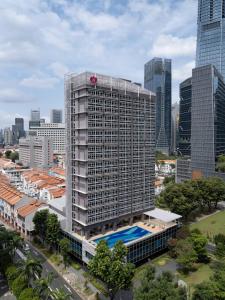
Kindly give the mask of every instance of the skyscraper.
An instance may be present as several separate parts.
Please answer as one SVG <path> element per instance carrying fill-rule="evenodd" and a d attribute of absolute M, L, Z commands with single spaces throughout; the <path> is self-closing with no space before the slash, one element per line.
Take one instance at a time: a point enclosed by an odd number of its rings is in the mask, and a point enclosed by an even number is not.
<path fill-rule="evenodd" d="M 156 95 L 156 150 L 160 151 L 169 155 L 171 147 L 171 59 L 153 58 L 152 60 L 145 64 L 144 77 L 144 87 L 149 90 L 153 91 Z"/>
<path fill-rule="evenodd" d="M 177 151 L 178 145 L 178 140 L 179 116 L 179 102 L 178 104 L 177 102 L 172 105 L 171 120 L 171 152 L 174 153 Z"/>
<path fill-rule="evenodd" d="M 60 109 L 52 109 L 50 115 L 50 123 L 62 123 L 62 110 Z"/>
<path fill-rule="evenodd" d="M 40 111 L 39 109 L 37 110 L 31 110 L 31 114 L 29 124 L 29 129 L 33 128 L 31 127 L 36 127 L 40 126 Z"/>
<path fill-rule="evenodd" d="M 192 77 L 192 122 L 191 129 L 192 127 L 191 142 L 191 157 L 192 175 L 193 177 L 210 176 L 215 176 L 216 166 L 219 155 L 225 154 L 225 85 L 222 77 L 215 67 L 211 65 L 206 66 L 200 67 L 193 70 Z"/>
<path fill-rule="evenodd" d="M 203 66 L 209 64 L 214 65 L 217 69 L 223 76 L 225 79 L 225 0 L 198 0 L 198 17 L 197 42 L 196 63 L 196 67 Z"/>
<path fill-rule="evenodd" d="M 191 154 L 191 112 L 192 90 L 192 78 L 188 78 L 180 84 L 180 100 L 179 121 L 179 143 L 178 147 L 179 149 L 178 154 L 184 156 L 190 156 Z"/>
<path fill-rule="evenodd" d="M 141 217 L 142 213 L 154 208 L 154 172 L 155 132 L 155 98 L 154 94 L 129 81 L 108 76 L 86 72 L 75 76 L 71 75 L 66 80 L 66 100 L 67 154 L 67 227 L 76 233 L 87 237 L 91 234 L 97 234 L 106 229 L 112 228 L 116 229 L 119 224 L 133 222 L 133 218 Z"/>

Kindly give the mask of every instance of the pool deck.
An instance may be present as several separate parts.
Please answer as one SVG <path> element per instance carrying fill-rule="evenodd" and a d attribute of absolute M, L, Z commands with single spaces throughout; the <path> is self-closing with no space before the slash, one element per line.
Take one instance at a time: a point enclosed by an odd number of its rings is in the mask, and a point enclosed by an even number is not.
<path fill-rule="evenodd" d="M 115 230 L 105 231 L 107 232 L 103 233 L 93 236 L 87 240 L 90 241 L 94 241 L 93 242 L 97 239 L 108 236 L 109 235 L 120 232 L 133 227 L 137 226 L 146 230 L 153 234 L 159 233 L 167 229 L 176 225 L 176 223 L 172 222 L 168 223 L 164 223 L 159 220 L 155 219 L 149 219 L 151 220 L 146 220 L 142 222 L 143 221 L 136 222 L 131 225 L 129 225 L 118 228 Z"/>

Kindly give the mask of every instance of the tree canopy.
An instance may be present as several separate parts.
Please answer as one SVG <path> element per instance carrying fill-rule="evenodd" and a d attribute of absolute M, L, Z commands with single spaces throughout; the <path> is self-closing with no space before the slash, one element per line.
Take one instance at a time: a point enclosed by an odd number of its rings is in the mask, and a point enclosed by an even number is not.
<path fill-rule="evenodd" d="M 111 251 L 108 246 L 105 240 L 100 241 L 96 248 L 96 253 L 94 257 L 90 261 L 88 265 L 91 274 L 104 282 L 107 286 L 110 297 L 110 299 L 114 299 L 115 295 L 119 290 L 128 288 L 131 284 L 132 279 L 134 274 L 134 265 L 126 262 L 127 249 L 125 245 L 119 240 Z"/>
<path fill-rule="evenodd" d="M 171 211 L 179 214 L 183 216 L 184 220 L 199 214 L 204 211 L 210 211 L 214 208 L 216 208 L 219 201 L 225 201 L 225 184 L 223 180 L 219 178 L 215 177 L 207 178 L 208 179 L 203 178 L 196 180 L 189 180 L 182 183 L 176 184 L 171 184 L 167 185 L 165 189 L 159 196 L 157 200 L 157 205 L 161 207 L 168 207 Z"/>
<path fill-rule="evenodd" d="M 173 274 L 169 272 L 162 272 L 162 274 L 156 277 L 155 270 L 153 266 L 149 265 L 144 271 L 142 276 L 141 281 L 140 287 L 136 288 L 134 292 L 134 300 L 187 300 L 187 294 L 186 289 L 179 287 L 178 286 Z"/>

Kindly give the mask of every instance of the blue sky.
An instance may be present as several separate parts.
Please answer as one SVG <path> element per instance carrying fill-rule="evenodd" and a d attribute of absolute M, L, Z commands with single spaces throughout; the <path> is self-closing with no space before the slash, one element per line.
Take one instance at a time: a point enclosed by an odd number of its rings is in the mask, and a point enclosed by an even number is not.
<path fill-rule="evenodd" d="M 125 78 L 143 83 L 144 64 L 154 56 L 171 58 L 173 62 L 173 102 L 177 101 L 179 97 L 178 89 L 179 83 L 190 75 L 195 63 L 196 31 L 197 13 L 197 0 L 58 0 L 2 0 L 0 6 L 0 128 L 11 125 L 16 116 L 24 116 L 26 123 L 30 114 L 30 109 L 40 108 L 42 117 L 48 118 L 50 108 L 63 108 L 64 102 L 63 78 L 65 73 L 70 72 L 77 73 L 88 70 Z"/>

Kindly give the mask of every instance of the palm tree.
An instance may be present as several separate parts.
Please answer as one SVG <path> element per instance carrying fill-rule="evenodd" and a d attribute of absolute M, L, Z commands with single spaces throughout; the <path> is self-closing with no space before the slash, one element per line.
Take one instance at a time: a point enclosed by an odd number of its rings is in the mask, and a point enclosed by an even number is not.
<path fill-rule="evenodd" d="M 54 300 L 69 300 L 71 295 L 72 294 L 67 293 L 61 288 L 62 289 L 58 289 L 52 292 L 52 296 Z"/>
<path fill-rule="evenodd" d="M 50 296 L 52 293 L 51 288 L 50 290 L 50 285 L 54 277 L 54 275 L 51 271 L 51 273 L 48 273 L 47 277 L 43 278 L 41 278 L 35 281 L 35 285 L 36 285 L 34 289 L 35 293 L 41 298 L 39 299 L 47 300 Z"/>
<path fill-rule="evenodd" d="M 32 257 L 33 256 L 28 256 L 27 260 L 22 263 L 19 267 L 20 274 L 30 283 L 30 281 L 35 280 L 41 276 L 42 270 L 42 266 L 40 262 Z"/>

